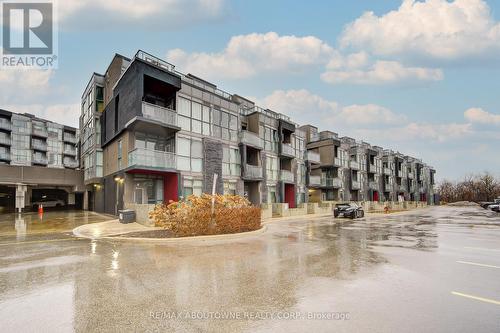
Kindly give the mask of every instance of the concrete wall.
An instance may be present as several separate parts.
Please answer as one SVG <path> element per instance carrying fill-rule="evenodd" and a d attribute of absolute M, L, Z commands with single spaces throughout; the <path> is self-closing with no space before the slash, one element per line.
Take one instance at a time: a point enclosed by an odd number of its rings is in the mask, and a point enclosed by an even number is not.
<path fill-rule="evenodd" d="M 74 187 L 74 191 L 84 191 L 85 187 L 83 181 L 83 171 L 70 169 L 27 166 L 20 166 L 0 165 L 0 184 L 19 183 L 56 186 L 69 186 Z"/>
<path fill-rule="evenodd" d="M 154 222 L 153 220 L 149 218 L 149 212 L 150 212 L 155 208 L 155 204 L 143 204 L 129 203 L 125 203 L 125 209 L 130 209 L 135 211 L 136 217 L 136 222 L 142 224 L 146 226 L 154 226 Z"/>

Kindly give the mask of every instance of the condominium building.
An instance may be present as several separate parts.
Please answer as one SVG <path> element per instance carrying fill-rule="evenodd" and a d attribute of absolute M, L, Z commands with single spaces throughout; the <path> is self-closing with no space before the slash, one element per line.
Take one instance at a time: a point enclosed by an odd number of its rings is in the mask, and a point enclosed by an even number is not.
<path fill-rule="evenodd" d="M 36 200 L 47 194 L 61 196 L 57 189 L 64 191 L 63 199 L 71 204 L 75 203 L 75 191 L 82 190 L 78 187 L 81 183 L 79 167 L 78 150 L 79 135 L 77 129 L 42 119 L 30 114 L 20 114 L 0 109 L 0 192 L 6 194 L 2 197 L 12 198 L 21 197 L 15 206 L 14 198 L 1 206 L 23 208 L 31 205 L 32 195 Z M 14 194 L 16 188 L 18 193 Z"/>
<path fill-rule="evenodd" d="M 287 203 L 290 208 L 309 201 L 330 201 L 340 200 L 369 201 L 396 200 L 399 189 L 394 186 L 405 182 L 397 171 L 398 157 L 381 148 L 327 131 L 320 132 L 312 125 L 299 126 L 287 116 L 258 106 L 246 98 L 220 90 L 216 85 L 192 74 L 181 73 L 171 64 L 139 50 L 132 59 L 116 54 L 103 74 L 93 74 L 82 96 L 82 113 L 80 119 L 81 141 L 81 161 L 86 188 L 85 195 L 85 208 L 115 214 L 121 209 L 179 200 L 193 194 L 217 192 L 243 195 L 255 204 Z M 427 170 L 421 162 L 416 172 L 422 173 L 415 183 L 421 192 L 431 177 L 424 175 Z M 385 172 L 386 164 L 392 170 L 386 183 Z M 410 164 L 409 159 L 404 155 L 403 162 Z M 425 199 L 431 194 L 426 188 Z"/>

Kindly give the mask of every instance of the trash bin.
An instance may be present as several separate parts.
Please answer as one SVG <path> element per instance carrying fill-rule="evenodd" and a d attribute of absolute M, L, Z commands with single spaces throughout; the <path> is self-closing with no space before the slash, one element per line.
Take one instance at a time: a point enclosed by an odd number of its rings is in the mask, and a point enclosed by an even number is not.
<path fill-rule="evenodd" d="M 119 222 L 124 224 L 129 223 L 135 222 L 135 211 L 131 210 L 119 210 Z"/>

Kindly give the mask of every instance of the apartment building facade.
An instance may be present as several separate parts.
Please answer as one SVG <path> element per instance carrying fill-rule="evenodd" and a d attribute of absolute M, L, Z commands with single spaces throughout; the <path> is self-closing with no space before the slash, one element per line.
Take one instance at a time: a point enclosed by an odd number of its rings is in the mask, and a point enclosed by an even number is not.
<path fill-rule="evenodd" d="M 63 190 L 66 194 L 64 200 L 70 204 L 75 204 L 76 192 L 82 193 L 78 153 L 79 140 L 78 129 L 36 117 L 30 114 L 20 114 L 0 109 L 0 190 L 9 201 L 1 204 L 3 206 L 23 209 L 31 204 L 32 199 L 38 200 L 45 195 L 59 195 L 56 190 Z"/>
<path fill-rule="evenodd" d="M 131 59 L 116 54 L 104 74 L 93 74 L 82 96 L 82 113 L 80 119 L 82 138 L 81 160 L 86 188 L 85 208 L 112 214 L 133 205 L 152 205 L 157 203 L 181 200 L 191 194 L 211 193 L 214 189 L 218 193 L 240 194 L 255 204 L 287 203 L 290 208 L 309 201 L 351 200 L 360 201 L 393 199 L 394 187 L 387 193 L 383 175 L 384 149 L 348 138 L 340 138 L 335 132 L 320 132 L 313 126 L 299 126 L 286 115 L 258 107 L 253 101 L 221 90 L 214 84 L 196 76 L 179 72 L 172 65 L 141 50 Z"/>

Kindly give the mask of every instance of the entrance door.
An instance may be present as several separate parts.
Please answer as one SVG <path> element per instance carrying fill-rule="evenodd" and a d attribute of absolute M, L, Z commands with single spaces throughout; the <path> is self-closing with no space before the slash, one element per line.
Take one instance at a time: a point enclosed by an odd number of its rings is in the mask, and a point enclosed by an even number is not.
<path fill-rule="evenodd" d="M 285 184 L 285 203 L 288 203 L 289 208 L 295 208 L 295 189 L 293 184 Z"/>
<path fill-rule="evenodd" d="M 374 191 L 373 194 L 373 201 L 378 202 L 379 200 L 379 195 L 378 191 Z"/>

